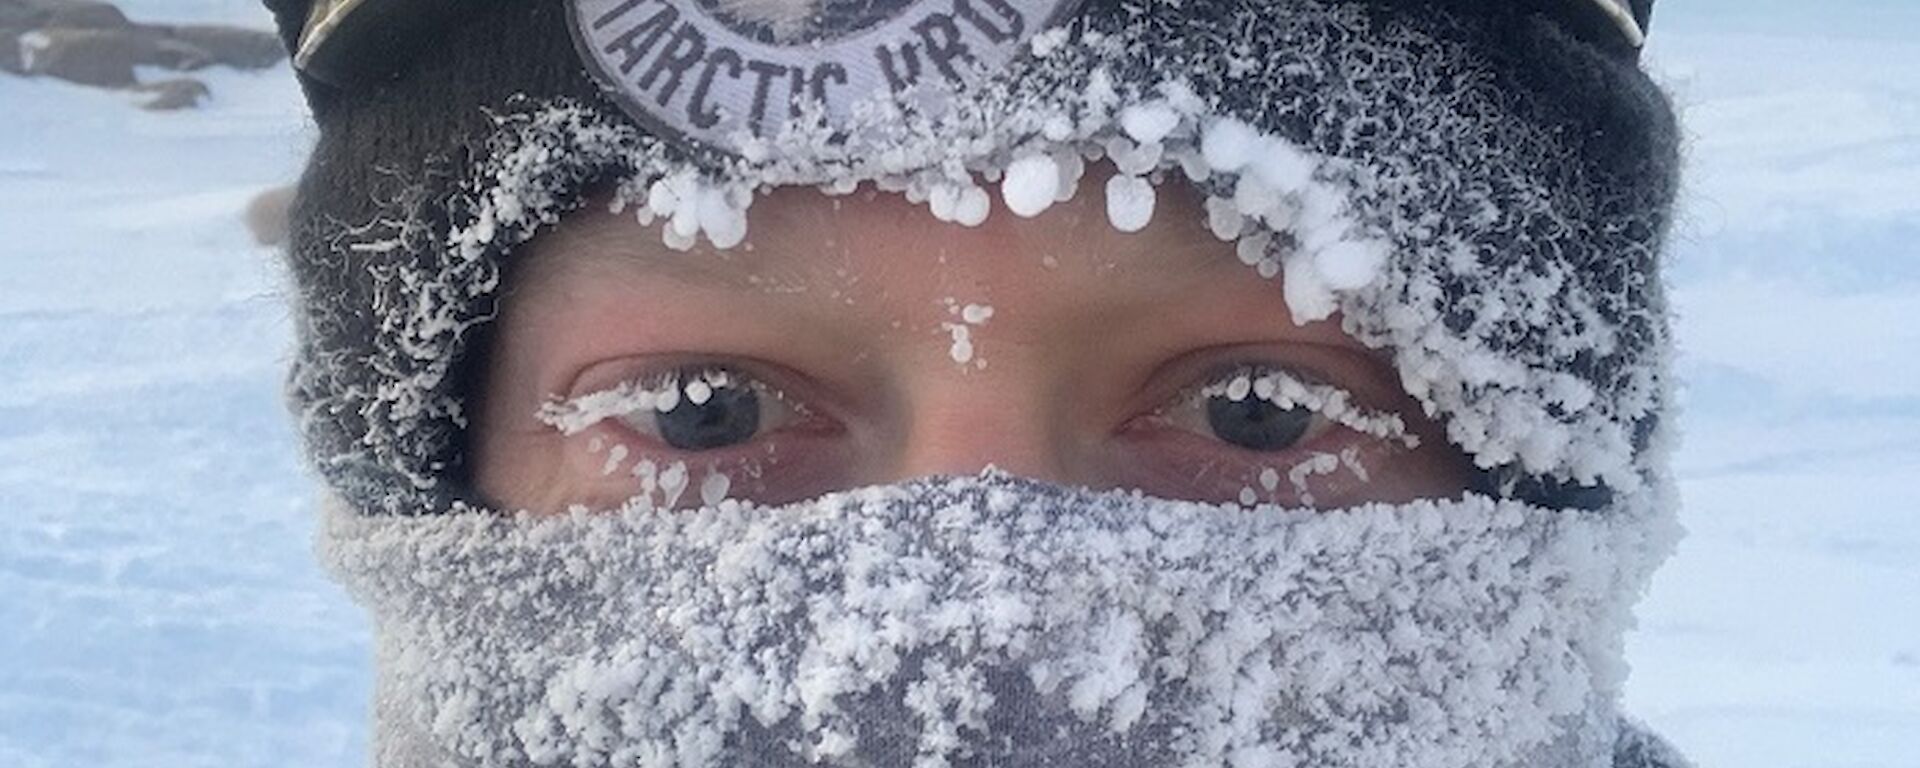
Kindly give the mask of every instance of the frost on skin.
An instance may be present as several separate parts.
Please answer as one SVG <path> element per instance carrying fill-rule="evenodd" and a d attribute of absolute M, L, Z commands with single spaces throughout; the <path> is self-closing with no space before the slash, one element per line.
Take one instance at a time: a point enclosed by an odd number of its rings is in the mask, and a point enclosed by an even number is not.
<path fill-rule="evenodd" d="M 864 489 L 775 509 L 728 501 L 691 511 L 636 504 L 620 512 L 540 518 L 477 510 L 430 518 L 368 517 L 333 509 L 322 530 L 322 557 L 379 619 L 382 677 L 376 762 L 436 755 L 435 764 L 598 766 L 1044 765 L 1063 759 L 1113 766 L 1230 765 L 1608 766 L 1616 736 L 1620 637 L 1628 622 L 1627 605 L 1671 539 L 1662 499 L 1637 494 L 1600 513 L 1548 510 L 1487 498 L 1322 511 L 1215 506 L 1079 491 L 989 475 Z"/>
<path fill-rule="evenodd" d="M 1341 458 L 1336 454 L 1317 453 L 1293 465 L 1287 474 L 1287 479 L 1300 499 L 1302 504 L 1310 507 L 1314 502 L 1314 496 L 1308 489 L 1308 482 L 1312 477 L 1329 475 L 1337 471 L 1342 465 Z"/>
<path fill-rule="evenodd" d="M 971 337 L 971 329 L 968 325 L 960 323 L 942 322 L 942 328 L 950 335 L 949 356 L 954 363 L 964 366 L 974 361 L 974 349 Z"/>
<path fill-rule="evenodd" d="M 627 446 L 622 444 L 615 444 L 609 452 L 603 465 L 601 473 L 604 476 L 609 476 L 618 471 L 627 457 L 629 450 Z"/>
<path fill-rule="evenodd" d="M 950 343 L 948 348 L 949 358 L 955 363 L 964 367 L 970 364 L 979 368 L 986 368 L 986 359 L 976 358 L 972 332 L 976 326 L 985 325 L 995 312 L 991 306 L 971 303 L 962 306 L 949 296 L 945 301 L 949 313 L 957 316 L 960 322 L 941 322 L 941 327 L 948 335 Z"/>
<path fill-rule="evenodd" d="M 1664 229 L 1664 204 L 1595 188 L 1565 132 L 1511 116 L 1515 106 L 1462 41 L 1409 24 L 1382 24 L 1357 5 L 1321 2 L 1231 5 L 1201 17 L 1172 4 L 1124 2 L 1120 13 L 1090 15 L 1032 40 L 1029 55 L 933 112 L 884 98 L 862 105 L 844 126 L 798 120 L 730 157 L 689 154 L 649 137 L 617 115 L 566 101 L 502 105 L 487 151 L 448 201 L 445 230 L 433 229 L 427 206 L 398 204 L 377 222 L 341 227 L 323 258 L 356 264 L 353 254 L 425 254 L 420 258 L 387 258 L 371 270 L 381 314 L 370 350 L 317 349 L 304 354 L 294 382 L 322 469 L 369 507 L 404 512 L 419 502 L 356 472 L 392 471 L 403 489 L 434 489 L 464 420 L 450 373 L 466 338 L 488 317 L 504 254 L 581 203 L 589 183 L 615 183 L 618 204 L 659 225 L 670 247 L 749 244 L 745 215 L 756 189 L 801 184 L 843 194 L 862 182 L 925 204 L 940 219 L 975 226 L 994 213 L 991 180 L 999 179 L 1002 204 L 1017 215 L 1074 193 L 1087 160 L 1105 160 L 1121 171 L 1106 191 L 1114 224 L 1128 228 L 1151 218 L 1152 185 L 1183 176 L 1204 192 L 1209 230 L 1230 240 L 1255 275 L 1275 279 L 1301 321 L 1338 316 L 1348 334 L 1390 353 L 1410 393 L 1447 423 L 1448 437 L 1483 466 L 1631 491 L 1654 470 L 1635 461 L 1666 391 L 1664 309 L 1651 263 Z M 352 320 L 317 317 L 318 333 L 351 334 Z M 1515 233 L 1556 232 L 1550 246 Z"/>

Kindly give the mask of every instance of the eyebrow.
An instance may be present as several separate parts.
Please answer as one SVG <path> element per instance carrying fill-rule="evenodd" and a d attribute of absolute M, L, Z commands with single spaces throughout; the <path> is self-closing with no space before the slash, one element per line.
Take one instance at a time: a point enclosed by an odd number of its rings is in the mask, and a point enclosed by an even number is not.
<path fill-rule="evenodd" d="M 754 286 L 753 278 L 774 259 L 749 243 L 720 252 L 702 244 L 686 251 L 676 251 L 663 244 L 659 227 L 665 225 L 615 227 L 596 222 L 588 231 L 555 229 L 550 232 L 561 236 L 532 244 L 529 273 L 514 279 L 520 289 L 535 287 L 564 273 L 567 269 L 581 266 L 604 267 L 623 277 L 660 276 L 682 284 L 721 289 L 736 289 Z"/>
<path fill-rule="evenodd" d="M 572 265 L 586 264 L 611 268 L 623 277 L 659 276 L 684 285 L 717 290 L 736 290 L 764 287 L 766 278 L 794 268 L 794 259 L 801 258 L 787 242 L 756 242 L 751 230 L 744 243 L 721 252 L 702 241 L 692 249 L 678 252 L 664 245 L 659 228 L 667 222 L 637 227 L 628 214 L 596 213 L 620 219 L 621 227 L 610 221 L 595 221 L 588 229 L 550 229 L 560 237 L 533 243 L 530 273 L 514 280 L 522 290 L 543 283 Z M 1240 264 L 1235 251 L 1235 241 L 1218 239 L 1206 226 L 1203 219 L 1177 224 L 1175 231 L 1157 228 L 1148 233 L 1123 234 L 1113 231 L 1125 245 L 1094 250 L 1083 247 L 1035 256 L 1104 261 L 1101 266 L 1149 278 L 1173 279 L 1201 269 Z M 1259 279 L 1248 266 L 1248 279 Z M 763 229 L 774 221 L 762 219 Z M 902 259 L 916 255 L 903 252 Z M 1158 215 L 1173 215 L 1163 210 Z"/>

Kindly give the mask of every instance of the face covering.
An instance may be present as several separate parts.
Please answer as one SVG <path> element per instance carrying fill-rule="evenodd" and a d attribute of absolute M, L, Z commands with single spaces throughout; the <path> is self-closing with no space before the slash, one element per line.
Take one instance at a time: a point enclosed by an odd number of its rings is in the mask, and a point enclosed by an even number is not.
<path fill-rule="evenodd" d="M 1623 495 L 1602 511 L 1555 510 L 1482 496 L 1326 511 L 1203 504 L 1072 489 L 992 473 L 861 489 L 776 508 L 731 501 L 695 510 L 628 509 L 541 518 L 472 509 L 434 517 L 365 516 L 340 505 L 327 514 L 319 545 L 323 560 L 373 614 L 378 626 L 377 764 L 383 766 L 1151 766 L 1606 766 L 1635 745 L 1616 713 L 1629 604 L 1675 537 L 1661 489 Z"/>

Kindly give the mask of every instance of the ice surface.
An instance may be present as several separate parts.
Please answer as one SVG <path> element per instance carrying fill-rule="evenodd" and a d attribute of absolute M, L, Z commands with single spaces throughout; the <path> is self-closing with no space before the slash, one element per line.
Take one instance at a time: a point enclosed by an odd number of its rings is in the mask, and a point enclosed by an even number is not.
<path fill-rule="evenodd" d="M 249 245 L 233 214 L 260 188 L 292 179 L 309 138 L 285 68 L 253 75 L 212 72 L 214 100 L 206 110 L 161 116 L 137 111 L 117 95 L 0 76 L 0 470 L 0 712 L 0 765 L 25 767 L 365 766 L 369 643 L 365 619 L 308 561 L 314 487 L 295 462 L 278 395 L 288 329 L 268 254 Z M 1629 645 L 1628 706 L 1704 766 L 1911 768 L 1920 741 L 1920 547 L 1920 344 L 1913 335 L 1920 271 L 1920 57 L 1918 9 L 1890 0 L 1819 4 L 1703 0 L 1662 5 L 1649 52 L 1663 82 L 1676 90 L 1692 133 L 1690 190 L 1674 256 L 1686 392 L 1679 467 L 1690 537 L 1656 579 Z M 138 0 L 122 4 L 137 18 L 264 24 L 254 0 Z"/>

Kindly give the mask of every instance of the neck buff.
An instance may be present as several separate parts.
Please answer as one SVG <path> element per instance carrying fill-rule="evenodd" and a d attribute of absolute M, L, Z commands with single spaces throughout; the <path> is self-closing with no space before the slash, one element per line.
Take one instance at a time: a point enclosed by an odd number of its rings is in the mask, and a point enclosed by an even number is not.
<path fill-rule="evenodd" d="M 342 506 L 328 512 L 319 544 L 323 559 L 375 616 L 379 632 L 377 765 L 386 766 L 1149 766 L 1602 766 L 1633 763 L 1659 748 L 1623 725 L 1615 707 L 1625 670 L 1619 661 L 1630 601 L 1676 536 L 1663 489 L 1623 495 L 1605 511 L 1554 510 L 1484 496 L 1328 511 L 1210 505 L 1068 489 L 993 473 L 855 490 L 778 508 L 730 501 L 688 512 L 633 505 L 619 512 L 536 518 L 473 509 L 432 517 L 364 516 Z"/>

